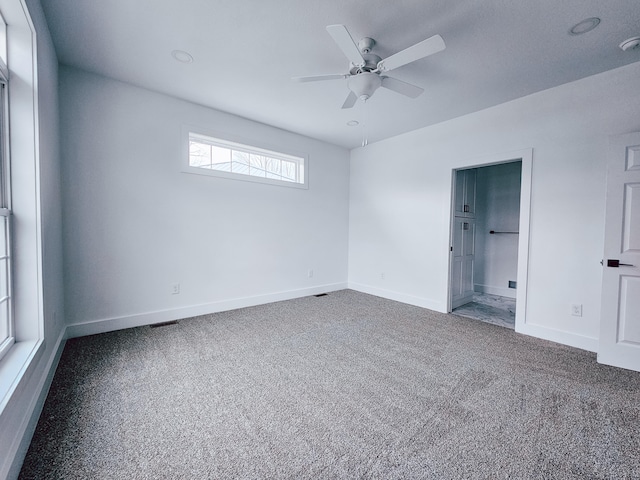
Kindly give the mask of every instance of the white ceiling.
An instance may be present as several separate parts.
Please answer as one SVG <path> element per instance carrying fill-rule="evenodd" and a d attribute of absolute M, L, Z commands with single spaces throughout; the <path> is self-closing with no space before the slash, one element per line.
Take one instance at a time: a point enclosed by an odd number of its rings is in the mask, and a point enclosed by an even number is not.
<path fill-rule="evenodd" d="M 321 0 L 42 0 L 60 62 L 143 87 L 350 148 L 360 145 L 364 129 L 345 125 L 351 118 L 365 123 L 370 142 L 443 121 L 571 81 L 640 60 L 640 49 L 626 53 L 617 47 L 624 39 L 640 35 L 640 4 L 638 0 L 546 0 L 524 1 L 494 0 Z M 326 24 L 345 24 L 356 41 L 367 35 L 378 42 L 374 52 L 384 58 L 437 33 L 447 44 L 447 50 L 392 71 L 388 75 L 421 86 L 426 90 L 418 99 L 411 99 L 380 88 L 365 105 L 359 101 L 351 111 L 340 108 L 349 91 L 344 80 L 308 83 L 294 83 L 290 77 L 348 72 L 348 62 L 325 29 Z M 569 28 L 590 16 L 603 19 L 597 29 L 579 36 L 568 35 Z M 192 64 L 178 63 L 170 54 L 175 49 L 187 51 L 195 58 Z"/>

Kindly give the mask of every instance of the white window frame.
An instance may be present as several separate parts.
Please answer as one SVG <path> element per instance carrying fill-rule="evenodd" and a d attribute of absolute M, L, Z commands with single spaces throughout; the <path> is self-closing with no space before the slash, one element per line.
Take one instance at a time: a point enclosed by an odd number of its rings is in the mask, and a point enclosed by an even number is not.
<path fill-rule="evenodd" d="M 182 130 L 183 144 L 182 165 L 181 172 L 237 180 L 302 189 L 308 189 L 308 177 L 309 167 L 307 155 L 281 148 L 263 144 L 264 143 L 243 139 L 226 133 L 207 131 L 193 126 L 184 126 Z M 190 161 L 190 142 L 192 137 L 202 143 L 235 151 L 264 156 L 275 159 L 295 163 L 297 171 L 297 178 L 300 182 L 267 178 L 240 173 L 230 172 L 203 167 L 191 166 Z"/>
<path fill-rule="evenodd" d="M 15 341 L 0 361 L 0 431 L 9 427 L 16 428 L 7 409 L 15 393 L 19 391 L 32 376 L 44 351 L 44 326 L 42 268 L 42 251 L 40 197 L 39 138 L 37 52 L 36 32 L 24 0 L 0 0 L 0 9 L 7 25 L 7 62 L 10 86 L 7 90 L 9 115 L 6 130 L 11 161 L 10 173 L 12 218 L 16 219 L 12 224 L 12 282 L 13 332 Z M 10 460 L 16 452 L 12 449 L 4 459 L 0 454 L 0 479 L 8 470 Z"/>
<path fill-rule="evenodd" d="M 0 338 L 0 361 L 7 354 L 15 342 L 15 331 L 13 318 L 12 285 L 12 272 L 11 265 L 12 261 L 11 228 L 12 219 L 11 212 L 11 189 L 10 154 L 8 132 L 9 117 L 8 112 L 8 70 L 3 60 L 0 57 L 0 107 L 1 111 L 0 124 L 0 183 L 0 216 L 5 225 L 0 228 L 0 235 L 4 236 L 5 252 L 0 251 L 0 260 L 6 260 L 6 267 L 0 270 L 0 275 L 5 276 L 4 280 L 7 290 L 4 295 L 0 292 L 0 308 L 6 308 L 6 318 L 8 334 L 6 338 Z M 0 15 L 0 21 L 5 21 Z"/>

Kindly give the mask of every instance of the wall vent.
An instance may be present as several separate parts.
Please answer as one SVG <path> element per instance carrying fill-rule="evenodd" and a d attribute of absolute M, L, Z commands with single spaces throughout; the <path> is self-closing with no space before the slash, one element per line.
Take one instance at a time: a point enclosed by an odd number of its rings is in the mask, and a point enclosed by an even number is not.
<path fill-rule="evenodd" d="M 150 325 L 151 328 L 155 328 L 178 324 L 178 322 L 177 320 L 173 320 L 173 321 L 162 322 Z"/>
<path fill-rule="evenodd" d="M 314 295 L 316 297 L 321 297 L 329 295 L 326 293 L 323 293 Z"/>

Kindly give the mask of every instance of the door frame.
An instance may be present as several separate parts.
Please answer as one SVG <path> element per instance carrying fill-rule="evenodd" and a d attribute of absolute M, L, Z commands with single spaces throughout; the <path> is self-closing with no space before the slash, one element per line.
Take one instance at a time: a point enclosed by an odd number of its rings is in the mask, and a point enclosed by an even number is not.
<path fill-rule="evenodd" d="M 496 154 L 472 159 L 463 162 L 451 169 L 450 222 L 448 274 L 447 297 L 447 312 L 452 312 L 452 272 L 453 258 L 451 250 L 453 239 L 453 234 L 455 210 L 455 177 L 457 171 L 521 161 L 520 208 L 518 248 L 515 329 L 517 333 L 524 333 L 527 328 L 526 323 L 530 232 L 531 202 L 533 159 L 533 148 Z"/>

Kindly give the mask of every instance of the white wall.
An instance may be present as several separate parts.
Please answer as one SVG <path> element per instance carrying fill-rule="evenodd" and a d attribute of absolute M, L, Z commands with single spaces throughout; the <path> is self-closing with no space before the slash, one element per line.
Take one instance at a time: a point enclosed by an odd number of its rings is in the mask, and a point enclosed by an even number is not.
<path fill-rule="evenodd" d="M 40 231 L 42 267 L 39 272 L 42 282 L 42 308 L 44 324 L 43 345 L 29 367 L 25 367 L 24 373 L 11 398 L 0 416 L 0 478 L 13 478 L 17 476 L 36 424 L 63 346 L 64 313 L 63 294 L 61 205 L 57 78 L 58 62 L 40 4 L 38 0 L 26 0 L 27 6 L 37 33 L 37 90 L 39 125 L 39 183 L 31 179 L 32 185 L 39 187 L 40 199 L 40 221 L 38 227 Z M 26 301 L 37 305 L 38 299 L 30 296 Z M 17 214 L 15 222 L 24 222 L 25 218 Z M 17 291 L 16 298 L 22 293 Z"/>
<path fill-rule="evenodd" d="M 637 93 L 640 62 L 545 91 L 473 114 L 372 144 L 352 152 L 350 186 L 349 283 L 352 288 L 443 311 L 447 309 L 449 227 L 452 169 L 482 163 L 482 157 L 533 147 L 529 266 L 526 313 L 526 333 L 592 350 L 596 350 L 599 331 L 601 276 L 600 262 L 603 252 L 606 148 L 608 135 L 640 130 L 640 97 Z M 583 303 L 583 317 L 570 316 L 570 303 Z"/>
<path fill-rule="evenodd" d="M 517 232 L 519 228 L 521 179 L 521 162 L 511 162 L 476 169 L 476 235 L 475 250 L 474 291 L 516 298 L 516 290 L 508 288 L 510 280 L 517 281 L 518 245 L 518 234 L 490 234 L 489 231 Z"/>
<path fill-rule="evenodd" d="M 60 88 L 64 199 L 65 297 L 70 336 L 132 326 L 347 287 L 349 152 L 345 149 L 72 68 L 60 66 Z M 307 153 L 309 164 L 309 190 L 180 173 L 182 125 L 190 125 L 240 137 L 286 151 Z M 171 295 L 171 284 L 180 283 L 180 295 Z"/>

